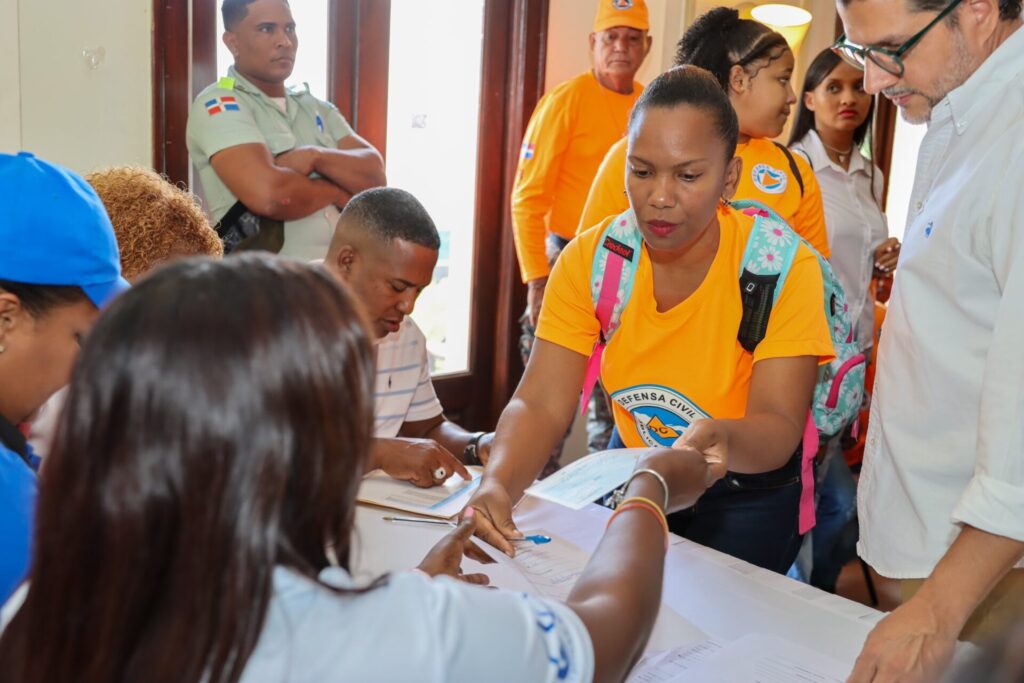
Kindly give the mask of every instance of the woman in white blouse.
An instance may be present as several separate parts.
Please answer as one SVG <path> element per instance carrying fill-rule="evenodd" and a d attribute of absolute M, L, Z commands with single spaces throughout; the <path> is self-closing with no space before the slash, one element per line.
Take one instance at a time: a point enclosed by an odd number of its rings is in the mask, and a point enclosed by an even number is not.
<path fill-rule="evenodd" d="M 829 243 L 832 247 L 831 264 L 844 289 L 861 349 L 868 350 L 872 343 L 873 323 L 873 302 L 868 290 L 872 277 L 891 278 L 896 265 L 900 246 L 898 240 L 890 237 L 881 204 L 884 181 L 881 171 L 861 152 L 861 146 L 867 136 L 873 110 L 873 98 L 863 90 L 863 73 L 845 63 L 829 48 L 818 55 L 808 68 L 790 141 L 791 148 L 804 154 L 812 166 L 822 191 Z"/>
<path fill-rule="evenodd" d="M 848 301 L 856 339 L 868 358 L 873 339 L 874 303 L 869 287 L 873 277 L 891 278 L 899 255 L 900 243 L 889 235 L 881 200 L 884 181 L 881 171 L 860 150 L 870 127 L 874 99 L 863 90 L 863 73 L 845 63 L 830 48 L 819 53 L 808 68 L 790 141 L 792 149 L 805 155 L 814 171 L 822 192 L 828 239 L 832 249 L 831 264 L 843 287 Z M 813 533 L 813 570 L 808 578 L 812 584 L 832 591 L 844 562 L 853 557 L 856 533 L 848 524 L 855 514 L 855 486 L 841 454 L 840 438 L 829 442 L 825 461 L 819 471 L 818 523 Z"/>
<path fill-rule="evenodd" d="M 373 437 L 373 339 L 354 298 L 326 272 L 308 265 L 253 252 L 222 261 L 184 260 L 157 270 L 111 304 L 83 345 L 40 488 L 30 575 L 18 598 L 25 599 L 0 637 L 0 681 L 31 683 L 142 681 L 149 683 L 197 683 L 530 681 L 589 682 L 621 681 L 641 653 L 659 609 L 668 531 L 664 513 L 689 507 L 726 469 L 688 448 L 646 449 L 600 544 L 565 602 L 471 585 L 487 578 L 460 572 L 462 553 L 470 552 L 475 515 L 467 508 L 464 521 L 428 554 L 416 572 L 397 572 L 368 586 L 357 585 L 348 574 L 356 496 Z"/>

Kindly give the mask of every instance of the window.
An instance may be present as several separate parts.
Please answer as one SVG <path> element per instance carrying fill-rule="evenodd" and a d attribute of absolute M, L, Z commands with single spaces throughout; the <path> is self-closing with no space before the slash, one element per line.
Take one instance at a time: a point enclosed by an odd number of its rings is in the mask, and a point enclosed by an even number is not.
<path fill-rule="evenodd" d="M 308 81 L 311 93 L 334 102 L 357 131 L 385 154 L 390 184 L 410 190 L 424 203 L 437 224 L 443 240 L 434 282 L 422 295 L 414 316 L 428 335 L 436 386 L 447 413 L 472 428 L 490 426 L 517 383 L 521 368 L 516 346 L 518 314 L 526 298 L 518 279 L 507 208 L 521 138 L 531 112 L 543 89 L 543 50 L 549 0 L 460 0 L 456 3 L 427 3 L 420 0 L 305 0 L 291 3 L 300 42 L 292 85 Z M 174 181 L 192 183 L 184 137 L 189 105 L 199 91 L 225 73 L 231 57 L 220 41 L 219 0 L 154 0 L 154 165 Z"/>
<path fill-rule="evenodd" d="M 423 291 L 413 316 L 426 335 L 434 374 L 460 372 L 469 370 L 470 318 L 473 290 L 474 209 L 476 205 L 478 140 L 484 0 L 461 0 L 457 3 L 428 3 L 421 0 L 392 0 L 391 8 L 387 114 L 387 172 L 390 185 L 408 190 L 424 204 L 441 233 L 441 248 L 432 286 Z M 445 35 L 460 37 L 456 40 L 441 40 L 435 31 L 423 31 L 423 26 L 443 26 Z"/>

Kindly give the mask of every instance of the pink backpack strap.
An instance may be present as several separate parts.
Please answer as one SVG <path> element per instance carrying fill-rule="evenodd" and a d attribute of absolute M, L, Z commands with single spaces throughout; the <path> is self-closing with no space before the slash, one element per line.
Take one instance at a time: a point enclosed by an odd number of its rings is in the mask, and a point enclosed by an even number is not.
<path fill-rule="evenodd" d="M 809 410 L 804 430 L 802 445 L 801 472 L 801 494 L 799 504 L 798 530 L 801 535 L 806 534 L 814 527 L 816 522 L 815 507 L 815 484 L 813 463 L 818 451 L 819 443 L 818 431 L 812 414 Z"/>
<path fill-rule="evenodd" d="M 595 308 L 595 312 L 601 327 L 601 335 L 589 359 L 582 391 L 581 406 L 581 415 L 585 415 L 591 394 L 598 380 L 603 352 L 611 335 L 611 329 L 613 310 L 618 301 L 618 291 L 625 261 L 622 256 L 613 252 L 609 252 L 599 294 Z"/>

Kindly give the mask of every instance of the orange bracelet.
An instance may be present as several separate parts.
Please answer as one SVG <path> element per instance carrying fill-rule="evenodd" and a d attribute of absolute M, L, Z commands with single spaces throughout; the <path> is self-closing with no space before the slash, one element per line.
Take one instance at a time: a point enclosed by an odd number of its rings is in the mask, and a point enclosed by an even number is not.
<path fill-rule="evenodd" d="M 641 509 L 645 510 L 657 518 L 664 532 L 665 540 L 665 549 L 668 550 L 669 544 L 669 531 L 666 518 L 664 514 L 657 506 L 652 503 L 640 500 L 633 499 L 619 506 L 607 521 L 606 530 L 618 514 L 627 510 L 634 509 Z"/>

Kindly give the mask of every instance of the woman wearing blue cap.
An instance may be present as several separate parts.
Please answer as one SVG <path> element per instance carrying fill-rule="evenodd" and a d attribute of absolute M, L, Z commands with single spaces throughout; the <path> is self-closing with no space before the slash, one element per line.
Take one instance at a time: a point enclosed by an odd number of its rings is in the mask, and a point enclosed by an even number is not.
<path fill-rule="evenodd" d="M 66 384 L 81 341 L 105 303 L 128 285 L 121 277 L 117 247 L 111 224 L 96 193 L 78 175 L 23 152 L 16 156 L 0 154 L 0 603 L 6 600 L 26 574 L 36 493 L 36 469 L 38 462 L 17 425 L 26 421 L 57 389 Z"/>

